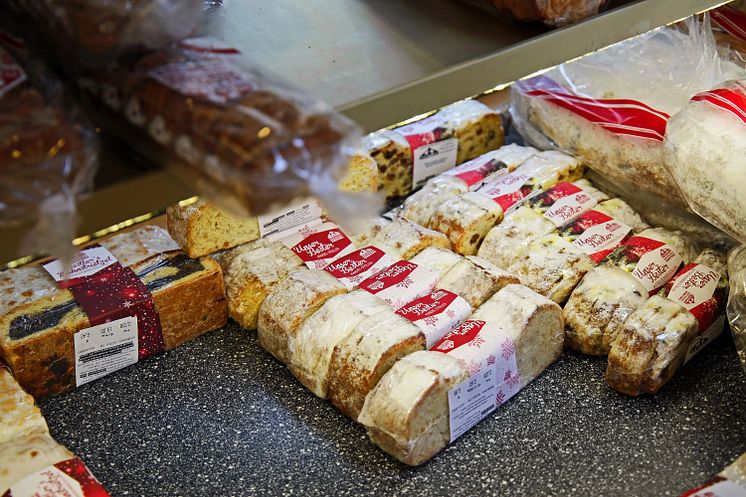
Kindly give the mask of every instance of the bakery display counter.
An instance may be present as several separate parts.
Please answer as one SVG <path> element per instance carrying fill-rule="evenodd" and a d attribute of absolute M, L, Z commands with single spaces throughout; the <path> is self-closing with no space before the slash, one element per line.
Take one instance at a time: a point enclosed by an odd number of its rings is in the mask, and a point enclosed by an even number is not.
<path fill-rule="evenodd" d="M 523 391 L 424 466 L 409 469 L 373 446 L 362 428 L 301 386 L 284 366 L 262 349 L 255 334 L 230 323 L 226 328 L 208 334 L 169 352 L 39 404 L 54 437 L 82 458 L 112 495 L 140 496 L 271 495 L 343 496 L 418 495 L 647 496 L 674 496 L 705 481 L 737 457 L 746 445 L 746 387 L 731 337 L 726 333 L 697 356 L 658 395 L 628 399 L 608 388 L 603 379 L 606 359 L 567 353 Z"/>

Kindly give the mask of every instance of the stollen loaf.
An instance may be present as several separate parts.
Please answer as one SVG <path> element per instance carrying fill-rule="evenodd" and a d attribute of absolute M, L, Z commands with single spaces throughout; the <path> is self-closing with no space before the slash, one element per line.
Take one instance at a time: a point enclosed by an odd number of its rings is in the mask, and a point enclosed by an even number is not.
<path fill-rule="evenodd" d="M 333 405 L 350 418 L 357 420 L 367 394 L 378 382 L 383 375 L 400 359 L 416 351 L 425 349 L 425 337 L 422 331 L 408 320 L 394 313 L 394 309 L 385 309 L 360 321 L 350 333 L 335 345 L 329 368 L 329 397 Z"/>
<path fill-rule="evenodd" d="M 513 172 L 486 183 L 476 191 L 455 196 L 438 207 L 431 217 L 429 227 L 447 235 L 455 251 L 464 255 L 472 255 L 476 254 L 480 244 L 491 228 L 502 220 L 505 214 L 511 212 L 521 200 L 539 191 L 550 188 L 559 182 L 578 180 L 582 174 L 583 166 L 577 159 L 559 152 L 550 151 L 538 153 L 532 156 Z"/>
<path fill-rule="evenodd" d="M 445 172 L 438 176 L 427 181 L 423 187 L 405 200 L 401 213 L 402 217 L 427 227 L 431 217 L 439 205 L 455 195 L 476 190 L 492 177 L 503 172 L 512 172 L 538 151 L 531 147 L 524 147 L 512 144 L 504 146 L 497 150 L 489 152 Z"/>
<path fill-rule="evenodd" d="M 567 325 L 567 341 L 570 346 L 587 354 L 600 355 L 607 354 L 621 327 L 630 314 L 661 288 L 674 276 L 682 262 L 692 261 L 692 250 L 687 241 L 677 233 L 658 228 L 652 228 L 628 239 L 612 252 L 602 264 L 589 271 L 572 293 L 564 309 L 564 314 Z"/>
<path fill-rule="evenodd" d="M 323 304 L 320 309 L 307 318 L 288 342 L 288 350 L 289 356 L 288 365 L 293 375 L 306 387 L 320 398 L 327 399 L 329 394 L 329 379 L 330 365 L 336 345 L 351 333 L 356 326 L 367 317 L 390 308 L 385 301 L 363 290 L 356 290 L 349 293 L 334 296 Z"/>
<path fill-rule="evenodd" d="M 259 308 L 257 331 L 259 342 L 262 347 L 283 363 L 288 363 L 288 342 L 305 319 L 316 311 L 329 299 L 336 295 L 347 292 L 347 288 L 333 275 L 323 270 L 301 268 L 289 274 L 283 281 L 276 285 Z"/>
<path fill-rule="evenodd" d="M 189 259 L 163 228 L 150 226 L 102 240 L 99 248 L 88 247 L 81 254 L 82 260 L 95 260 L 91 250 L 106 249 L 119 264 L 113 264 L 93 275 L 88 283 L 90 292 L 107 291 L 108 285 L 125 285 L 121 307 L 100 311 L 98 305 L 110 300 L 97 299 L 88 305 L 99 313 L 96 320 L 133 307 L 149 313 L 148 321 L 140 324 L 136 337 L 139 344 L 138 357 L 142 358 L 174 348 L 191 339 L 224 325 L 228 316 L 223 278 L 220 267 L 212 258 Z M 75 334 L 91 326 L 92 319 L 71 290 L 59 288 L 57 282 L 41 266 L 30 266 L 4 272 L 0 276 L 0 293 L 6 296 L 0 303 L 0 357 L 8 364 L 16 379 L 28 392 L 37 398 L 62 392 L 76 385 Z"/>
<path fill-rule="evenodd" d="M 426 266 L 437 275 L 439 281 L 458 263 L 462 260 L 461 256 L 449 250 L 434 246 L 426 248 L 421 252 L 411 259 L 413 263 Z"/>
<path fill-rule="evenodd" d="M 441 233 L 421 226 L 405 219 L 396 219 L 381 228 L 370 243 L 393 255 L 397 256 L 402 259 L 410 259 L 426 248 L 431 246 L 450 249 L 451 245 L 447 237 Z"/>
<path fill-rule="evenodd" d="M 39 409 L 34 403 L 34 399 L 21 388 L 12 376 L 10 371 L 0 365 L 0 445 L 15 438 L 30 436 L 35 433 L 41 434 L 48 433 L 47 425 Z"/>
<path fill-rule="evenodd" d="M 561 309 L 553 302 L 520 285 L 508 285 L 498 292 L 478 310 L 461 326 L 446 336 L 430 351 L 416 352 L 397 362 L 367 396 L 358 420 L 365 426 L 372 441 L 385 451 L 406 464 L 414 466 L 424 463 L 444 448 L 454 438 L 450 426 L 449 391 L 470 377 L 495 366 L 495 361 L 511 365 L 497 379 L 496 396 L 489 413 L 531 381 L 558 358 L 562 351 L 563 335 L 563 323 Z"/>
<path fill-rule="evenodd" d="M 746 222 L 743 215 L 746 210 L 746 173 L 741 165 L 746 149 L 746 104 L 743 99 L 746 94 L 746 78 L 724 83 L 718 87 L 695 95 L 689 103 L 669 120 L 665 139 L 666 163 L 689 205 L 700 216 L 742 242 L 746 242 Z"/>
<path fill-rule="evenodd" d="M 707 249 L 677 274 L 660 293 L 652 296 L 627 318 L 611 346 L 606 374 L 607 384 L 616 390 L 627 395 L 636 396 L 642 393 L 656 393 L 669 381 L 680 367 L 722 332 L 724 323 L 722 319 L 728 286 L 724 255 Z"/>
<path fill-rule="evenodd" d="M 508 268 L 519 251 L 531 241 L 543 235 L 550 234 L 560 226 L 572 221 L 580 215 L 608 198 L 604 193 L 597 189 L 584 178 L 573 183 L 562 182 L 528 200 L 524 205 L 507 215 L 504 220 L 490 230 L 481 245 L 477 255 L 502 268 Z"/>
<path fill-rule="evenodd" d="M 240 326 L 248 330 L 256 329 L 258 321 L 259 310 L 264 300 L 275 286 L 285 278 L 289 272 L 302 266 L 302 260 L 281 242 L 262 239 L 251 243 L 239 246 L 229 251 L 220 260 L 224 275 L 230 317 L 236 321 Z"/>
<path fill-rule="evenodd" d="M 515 273 L 523 283 L 539 293 L 562 305 L 586 273 L 617 247 L 634 230 L 630 227 L 597 209 L 592 209 L 578 215 L 570 222 L 559 227 L 557 231 L 537 238 L 519 248 L 509 267 L 510 271 Z M 605 201 L 598 205 L 603 206 Z"/>
<path fill-rule="evenodd" d="M 478 308 L 498 291 L 507 285 L 520 283 L 519 278 L 497 267 L 485 260 L 475 256 L 466 256 L 453 266 L 438 283 L 438 287 L 456 293 L 466 300 L 474 308 Z"/>

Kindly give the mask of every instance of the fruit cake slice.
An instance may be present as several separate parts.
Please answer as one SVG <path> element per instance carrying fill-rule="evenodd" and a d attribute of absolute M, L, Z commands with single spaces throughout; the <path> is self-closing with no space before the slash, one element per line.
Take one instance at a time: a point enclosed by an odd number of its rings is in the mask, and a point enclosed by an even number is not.
<path fill-rule="evenodd" d="M 74 334 L 91 326 L 89 319 L 70 291 L 60 289 L 50 275 L 40 267 L 34 266 L 7 271 L 0 276 L 0 293 L 6 296 L 0 303 L 0 355 L 10 368 L 18 382 L 35 398 L 62 392 L 75 386 Z M 129 266 L 151 294 L 159 317 L 166 351 L 174 348 L 186 341 L 224 325 L 227 320 L 227 307 L 222 274 L 219 265 L 209 257 L 192 259 L 181 251 L 165 230 L 154 226 L 115 236 L 101 242 L 123 266 Z"/>

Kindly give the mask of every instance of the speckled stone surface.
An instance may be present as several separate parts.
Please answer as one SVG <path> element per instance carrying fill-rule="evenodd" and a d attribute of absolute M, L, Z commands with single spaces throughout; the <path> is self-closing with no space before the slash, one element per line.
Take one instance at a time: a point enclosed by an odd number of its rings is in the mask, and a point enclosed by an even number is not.
<path fill-rule="evenodd" d="M 362 428 L 301 387 L 283 366 L 261 350 L 255 335 L 231 325 L 167 353 L 40 404 L 54 437 L 85 460 L 93 472 L 115 496 L 375 496 L 490 495 L 513 496 L 673 496 L 710 478 L 746 449 L 746 384 L 729 335 L 724 335 L 681 370 L 679 375 L 657 396 L 628 399 L 607 388 L 603 380 L 606 359 L 567 354 L 519 394 L 423 467 L 412 469 L 398 463 L 371 444 Z"/>

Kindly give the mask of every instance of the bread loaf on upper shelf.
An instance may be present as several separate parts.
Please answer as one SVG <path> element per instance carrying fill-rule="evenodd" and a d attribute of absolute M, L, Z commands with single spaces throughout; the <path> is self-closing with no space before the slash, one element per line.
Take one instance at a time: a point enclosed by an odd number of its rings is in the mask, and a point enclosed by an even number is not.
<path fill-rule="evenodd" d="M 598 13 L 601 8 L 606 4 L 605 0 L 464 0 L 467 2 L 496 12 L 501 15 L 506 15 L 521 21 L 530 22 L 540 21 L 551 26 L 559 26 L 569 24 L 586 18 Z"/>
<path fill-rule="evenodd" d="M 35 404 L 34 399 L 21 388 L 7 369 L 0 365 L 0 445 L 16 438 L 29 436 L 35 433 L 41 434 L 48 433 L 47 425 L 39 409 Z"/>
<path fill-rule="evenodd" d="M 60 289 L 52 278 L 41 267 L 33 266 L 8 271 L 0 275 L 0 292 L 7 296 L 0 303 L 0 357 L 8 364 L 17 380 L 28 392 L 37 397 L 63 392 L 76 385 L 73 337 L 76 332 L 91 326 L 89 319 L 69 290 Z M 189 259 L 162 228 L 151 226 L 103 240 L 99 243 L 109 250 L 123 266 L 129 266 L 151 294 L 160 320 L 165 349 L 169 350 L 191 339 L 224 325 L 228 316 L 223 278 L 219 265 L 212 258 Z"/>
<path fill-rule="evenodd" d="M 412 145 L 406 136 L 417 135 L 425 140 L 413 140 L 412 143 L 431 143 L 452 138 L 459 139 L 455 162 L 459 164 L 501 146 L 503 142 L 503 131 L 501 119 L 498 113 L 485 105 L 473 100 L 467 100 L 449 105 L 430 117 L 412 124 L 392 130 L 383 130 L 367 136 L 364 140 L 364 147 L 378 165 L 380 187 L 388 198 L 393 199 L 405 196 L 412 191 L 414 165 Z"/>

